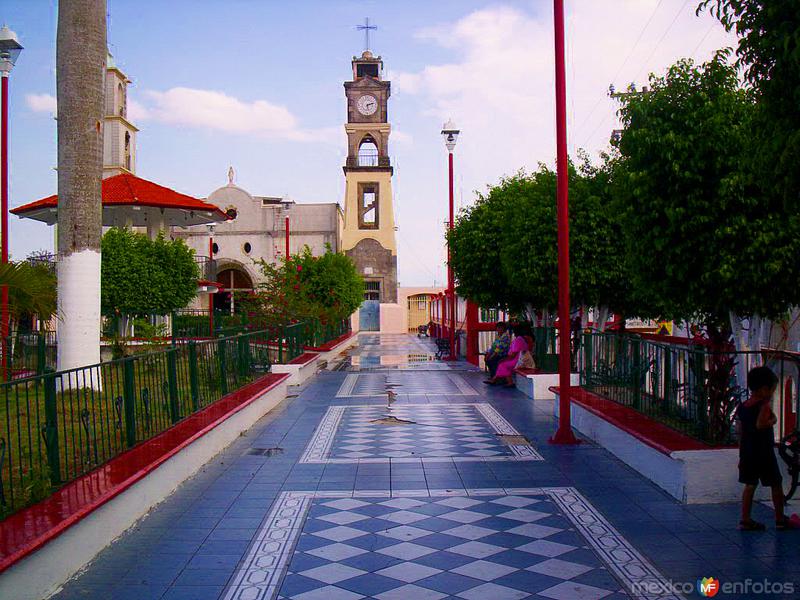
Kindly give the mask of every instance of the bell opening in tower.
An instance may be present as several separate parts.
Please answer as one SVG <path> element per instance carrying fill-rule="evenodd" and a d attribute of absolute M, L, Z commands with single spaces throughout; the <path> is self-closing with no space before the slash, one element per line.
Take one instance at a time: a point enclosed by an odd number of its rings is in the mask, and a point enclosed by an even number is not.
<path fill-rule="evenodd" d="M 356 69 L 356 74 L 357 78 L 362 78 L 366 76 L 378 79 L 379 75 L 379 67 L 377 63 L 363 63 L 361 64 L 357 64 Z"/>
<path fill-rule="evenodd" d="M 363 167 L 375 167 L 379 165 L 379 151 L 374 139 L 368 135 L 362 141 L 358 149 L 358 166 Z"/>

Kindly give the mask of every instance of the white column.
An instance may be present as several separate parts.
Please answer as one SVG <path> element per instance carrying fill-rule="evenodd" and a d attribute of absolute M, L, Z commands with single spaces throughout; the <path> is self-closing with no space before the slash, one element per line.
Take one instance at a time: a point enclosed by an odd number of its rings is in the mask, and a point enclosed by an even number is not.
<path fill-rule="evenodd" d="M 101 253 L 87 249 L 82 251 L 59 257 L 57 264 L 58 290 L 57 371 L 93 365 L 100 362 L 100 353 L 99 324 L 101 319 L 100 302 Z M 70 387 L 90 387 L 94 389 L 101 389 L 101 382 L 98 369 L 93 369 L 91 374 L 79 377 L 73 382 L 62 379 L 62 385 Z"/>

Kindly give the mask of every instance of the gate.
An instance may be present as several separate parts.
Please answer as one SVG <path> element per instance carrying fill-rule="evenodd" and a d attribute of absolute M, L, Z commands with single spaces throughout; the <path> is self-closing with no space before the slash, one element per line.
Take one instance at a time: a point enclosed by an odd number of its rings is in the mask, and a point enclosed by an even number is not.
<path fill-rule="evenodd" d="M 380 302 L 377 300 L 365 300 L 360 308 L 359 315 L 359 327 L 361 331 L 380 331 Z"/>

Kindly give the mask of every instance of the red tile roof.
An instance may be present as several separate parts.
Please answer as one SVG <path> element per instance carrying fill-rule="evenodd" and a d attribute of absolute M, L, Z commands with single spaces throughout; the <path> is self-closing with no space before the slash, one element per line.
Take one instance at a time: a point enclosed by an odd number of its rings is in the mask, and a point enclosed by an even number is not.
<path fill-rule="evenodd" d="M 180 193 L 168 188 L 130 174 L 120 174 L 102 180 L 102 201 L 104 206 L 124 206 L 124 205 L 210 212 L 215 212 L 227 219 L 227 215 L 216 206 L 199 199 Z M 57 208 L 58 195 L 53 195 L 10 210 L 17 216 L 25 216 L 29 212 L 52 208 Z"/>

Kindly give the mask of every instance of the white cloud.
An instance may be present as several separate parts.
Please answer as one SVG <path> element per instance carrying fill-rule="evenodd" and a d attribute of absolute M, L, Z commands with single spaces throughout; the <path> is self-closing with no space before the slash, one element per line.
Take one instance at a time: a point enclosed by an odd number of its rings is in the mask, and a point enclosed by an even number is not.
<path fill-rule="evenodd" d="M 401 129 L 393 128 L 391 134 L 392 141 L 398 144 L 403 145 L 413 145 L 413 136 L 409 133 Z"/>
<path fill-rule="evenodd" d="M 422 42 L 441 46 L 453 56 L 450 61 L 430 64 L 415 72 L 391 72 L 389 76 L 398 95 L 411 96 L 419 103 L 419 112 L 442 121 L 452 117 L 463 133 L 457 152 L 461 155 L 463 173 L 468 173 L 467 189 L 476 189 L 524 166 L 533 169 L 540 160 L 552 164 L 555 151 L 554 132 L 554 60 L 552 13 L 547 4 L 537 3 L 536 13 L 509 6 L 495 6 L 477 10 L 456 21 L 420 30 L 414 36 Z M 567 62 L 569 150 L 584 147 L 593 152 L 605 147 L 615 120 L 616 104 L 605 94 L 610 82 L 622 88 L 631 81 L 645 84 L 648 71 L 661 71 L 680 57 L 694 55 L 707 60 L 712 49 L 733 44 L 736 40 L 708 15 L 694 16 L 694 5 L 642 0 L 606 0 L 602 2 L 572 2 L 567 17 Z M 647 27 L 633 47 L 646 23 Z"/>
<path fill-rule="evenodd" d="M 322 138 L 330 138 L 329 130 L 308 130 L 300 128 L 297 118 L 285 107 L 265 100 L 247 102 L 218 91 L 178 87 L 162 92 L 150 90 L 144 93 L 149 103 L 139 108 L 143 117 L 166 123 L 235 134 L 252 135 L 296 141 L 318 141 Z"/>
<path fill-rule="evenodd" d="M 135 123 L 149 120 L 174 125 L 225 132 L 235 134 L 276 138 L 294 141 L 322 141 L 329 142 L 339 139 L 340 128 L 304 129 L 300 127 L 297 119 L 286 107 L 263 100 L 247 102 L 218 91 L 179 87 L 175 87 L 162 92 L 150 90 L 143 92 L 143 101 L 128 97 L 128 119 Z M 56 97 L 48 94 L 28 94 L 26 98 L 27 105 L 32 111 L 56 113 Z"/>
<path fill-rule="evenodd" d="M 28 108 L 35 112 L 45 112 L 53 114 L 56 114 L 57 108 L 57 102 L 56 97 L 46 93 L 44 94 L 26 94 L 25 99 Z"/>
<path fill-rule="evenodd" d="M 151 117 L 150 112 L 145 106 L 134 99 L 128 97 L 127 102 L 127 116 L 130 121 L 135 123 L 136 122 L 147 120 Z"/>

